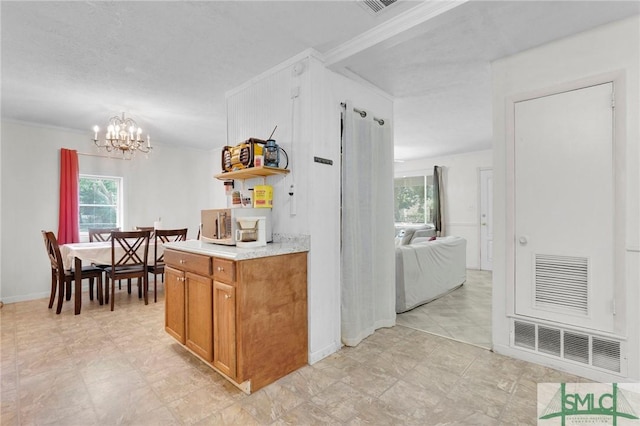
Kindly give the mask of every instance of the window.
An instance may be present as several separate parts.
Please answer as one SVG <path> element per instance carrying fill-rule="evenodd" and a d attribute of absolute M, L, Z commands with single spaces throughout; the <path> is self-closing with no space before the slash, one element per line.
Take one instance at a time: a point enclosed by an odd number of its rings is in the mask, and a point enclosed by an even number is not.
<path fill-rule="evenodd" d="M 122 178 L 118 177 L 97 176 L 89 175 L 80 175 L 79 188 L 79 219 L 80 233 L 87 233 L 89 228 L 109 228 L 122 227 Z"/>
<path fill-rule="evenodd" d="M 413 177 L 394 178 L 394 214 L 396 223 L 411 224 L 423 224 L 432 223 L 432 219 L 434 215 L 433 208 L 433 176 L 413 176 Z"/>

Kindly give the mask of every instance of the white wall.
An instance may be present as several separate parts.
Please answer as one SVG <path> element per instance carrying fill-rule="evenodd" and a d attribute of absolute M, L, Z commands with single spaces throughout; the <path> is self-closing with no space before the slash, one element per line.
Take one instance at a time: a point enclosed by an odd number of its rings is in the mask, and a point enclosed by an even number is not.
<path fill-rule="evenodd" d="M 274 187 L 274 232 L 286 234 L 301 234 L 310 235 L 311 246 L 308 264 L 309 362 L 313 363 L 341 348 L 340 335 L 340 103 L 351 99 L 357 107 L 366 109 L 387 120 L 392 117 L 392 103 L 390 99 L 326 69 L 314 51 L 306 51 L 227 94 L 230 144 L 236 144 L 250 137 L 266 138 L 274 126 L 279 125 L 274 138 L 289 153 L 291 174 L 268 178 L 268 183 Z M 313 161 L 314 155 L 333 160 L 333 165 L 318 164 Z M 291 184 L 295 184 L 293 197 L 287 195 Z M 244 185 L 251 186 L 254 182 L 248 181 Z"/>
<path fill-rule="evenodd" d="M 2 166 L 1 170 L 2 202 L 1 244 L 2 264 L 0 287 L 0 298 L 6 303 L 49 296 L 50 287 L 50 270 L 40 230 L 53 230 L 57 235 L 58 227 L 60 148 L 76 149 L 80 153 L 98 153 L 93 144 L 90 133 L 12 122 L 3 122 L 1 132 Z M 80 173 L 124 177 L 124 229 L 153 225 L 153 221 L 162 216 L 163 227 L 189 227 L 188 238 L 196 238 L 200 210 L 209 206 L 210 186 L 215 167 L 207 150 L 178 149 L 158 144 L 148 159 L 143 156 L 127 161 L 85 156 L 79 155 Z"/>
<path fill-rule="evenodd" d="M 273 231 L 278 233 L 299 234 L 308 234 L 308 199 L 305 190 L 308 185 L 308 175 L 305 162 L 310 145 L 309 139 L 303 135 L 302 121 L 304 112 L 301 103 L 309 97 L 309 75 L 308 66 L 304 65 L 305 71 L 299 75 L 293 75 L 292 70 L 293 65 L 284 65 L 227 94 L 228 145 L 235 145 L 250 138 L 267 139 L 277 125 L 273 138 L 286 151 L 289 158 L 289 174 L 269 177 L 267 183 L 273 187 L 274 207 L 272 214 Z M 262 179 L 253 179 L 244 182 L 246 189 L 262 183 Z M 295 185 L 293 198 L 288 195 L 291 184 Z M 293 88 L 298 88 L 300 96 L 292 96 Z M 299 61 L 306 65 L 309 61 L 303 58 Z M 281 158 L 281 166 L 284 167 L 284 159 Z M 242 185 L 241 181 L 236 180 L 236 184 Z"/>
<path fill-rule="evenodd" d="M 492 165 L 493 155 L 491 150 L 487 150 L 447 156 L 418 159 L 395 164 L 395 177 L 418 176 L 432 175 L 434 166 L 442 166 L 445 196 L 445 234 L 463 237 L 467 240 L 466 257 L 466 266 L 470 269 L 480 269 L 480 194 L 479 173 L 480 169 L 490 169 Z"/>
<path fill-rule="evenodd" d="M 600 381 L 615 381 L 616 377 L 541 356 L 530 356 L 509 347 L 509 292 L 513 285 L 513 277 L 507 275 L 508 268 L 507 259 L 512 256 L 513 233 L 507 226 L 509 207 L 513 202 L 507 192 L 507 180 L 509 176 L 507 153 L 508 138 L 506 118 L 507 99 L 527 93 L 557 87 L 605 74 L 621 72 L 625 80 L 625 88 L 617 88 L 616 114 L 625 124 L 616 134 L 617 143 L 624 144 L 626 167 L 617 183 L 626 188 L 618 197 L 623 206 L 620 237 L 623 255 L 621 273 L 617 278 L 616 288 L 626 288 L 625 306 L 618 307 L 618 316 L 626 314 L 628 361 L 627 378 L 637 381 L 640 377 L 640 319 L 637 307 L 640 301 L 640 178 L 638 172 L 640 168 L 640 110 L 640 17 L 635 17 L 614 23 L 497 61 L 493 65 L 494 155 L 494 212 L 493 331 L 494 351 L 556 367 Z"/>

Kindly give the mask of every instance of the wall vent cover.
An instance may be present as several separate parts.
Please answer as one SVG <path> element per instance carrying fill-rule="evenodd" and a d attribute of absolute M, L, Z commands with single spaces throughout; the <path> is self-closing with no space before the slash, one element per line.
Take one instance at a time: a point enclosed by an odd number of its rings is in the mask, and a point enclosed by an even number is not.
<path fill-rule="evenodd" d="M 538 351 L 551 355 L 559 357 L 561 354 L 561 331 L 557 329 L 550 328 L 548 327 L 538 326 Z"/>
<path fill-rule="evenodd" d="M 621 365 L 622 353 L 621 342 L 592 335 L 585 333 L 581 333 L 519 320 L 514 320 L 513 327 L 513 346 L 554 357 L 592 366 L 621 374 Z"/>
<path fill-rule="evenodd" d="M 537 307 L 551 308 L 563 312 L 569 310 L 575 313 L 588 315 L 588 259 L 583 257 L 576 257 L 536 254 L 535 259 L 535 303 Z"/>
<path fill-rule="evenodd" d="M 366 10 L 371 14 L 376 15 L 382 11 L 396 2 L 398 0 L 361 0 L 357 2 Z"/>
<path fill-rule="evenodd" d="M 592 342 L 592 362 L 594 366 L 613 371 L 620 371 L 620 343 L 618 342 L 593 337 Z"/>
<path fill-rule="evenodd" d="M 536 346 L 536 329 L 535 324 L 526 323 L 524 322 L 516 321 L 514 325 L 515 330 L 514 335 L 515 345 L 535 350 Z"/>

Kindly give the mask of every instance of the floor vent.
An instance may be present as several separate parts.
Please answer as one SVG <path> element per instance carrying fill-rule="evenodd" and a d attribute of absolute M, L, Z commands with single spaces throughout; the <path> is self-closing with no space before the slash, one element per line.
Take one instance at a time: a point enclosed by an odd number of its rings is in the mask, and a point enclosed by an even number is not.
<path fill-rule="evenodd" d="M 398 0 L 360 0 L 358 3 L 366 10 L 372 14 L 376 15 L 383 10 L 396 2 Z"/>
<path fill-rule="evenodd" d="M 551 308 L 563 312 L 569 311 L 586 315 L 588 314 L 588 259 L 583 257 L 576 257 L 536 254 L 535 259 L 535 304 L 539 307 Z"/>
<path fill-rule="evenodd" d="M 518 320 L 514 320 L 513 327 L 513 345 L 516 347 L 575 362 L 618 373 L 621 373 L 621 342 L 592 335 Z"/>

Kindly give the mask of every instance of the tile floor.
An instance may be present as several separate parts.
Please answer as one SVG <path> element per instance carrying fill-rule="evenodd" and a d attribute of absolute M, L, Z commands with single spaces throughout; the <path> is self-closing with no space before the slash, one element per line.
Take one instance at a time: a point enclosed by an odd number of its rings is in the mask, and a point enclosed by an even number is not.
<path fill-rule="evenodd" d="M 491 320 L 492 276 L 491 271 L 467 270 L 467 279 L 463 286 L 438 299 L 397 316 L 397 324 L 480 346 L 489 349 L 491 348 Z"/>
<path fill-rule="evenodd" d="M 0 309 L 1 353 L 1 402 L 0 421 L 1 425 L 251 425 L 433 425 L 448 424 L 497 425 L 536 424 L 536 382 L 586 381 L 580 378 L 539 366 L 501 356 L 480 348 L 401 326 L 379 330 L 355 348 L 345 348 L 313 365 L 305 367 L 250 395 L 245 395 L 185 350 L 163 331 L 163 293 L 159 291 L 159 303 L 146 305 L 121 290 L 116 296 L 115 312 L 84 297 L 82 314 L 73 316 L 72 303 L 66 302 L 60 316 L 48 309 L 46 299 L 9 304 Z"/>

